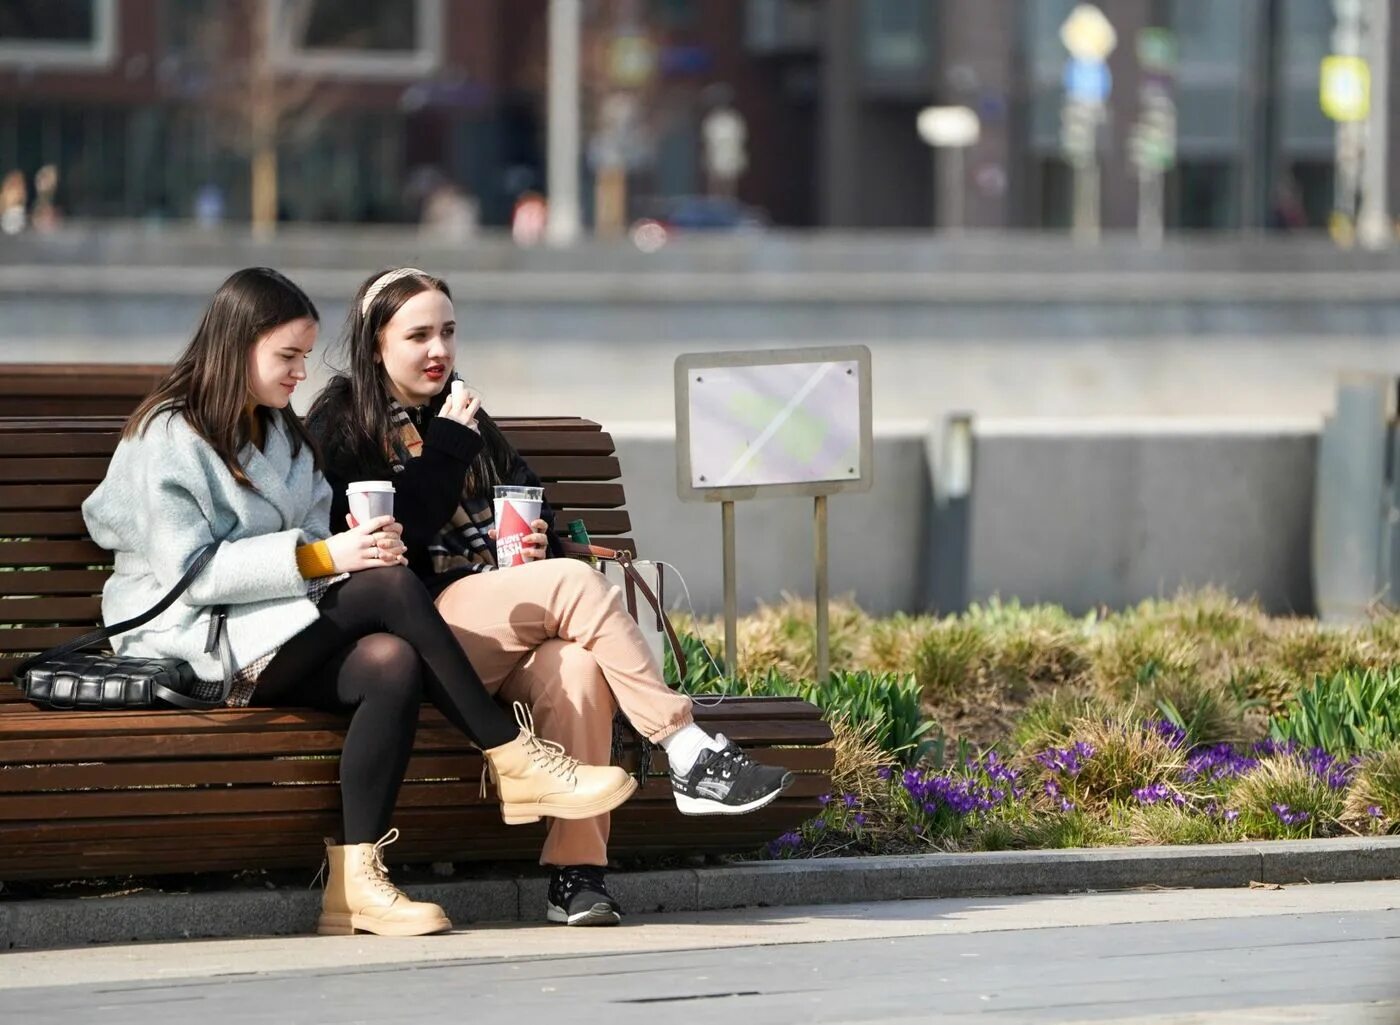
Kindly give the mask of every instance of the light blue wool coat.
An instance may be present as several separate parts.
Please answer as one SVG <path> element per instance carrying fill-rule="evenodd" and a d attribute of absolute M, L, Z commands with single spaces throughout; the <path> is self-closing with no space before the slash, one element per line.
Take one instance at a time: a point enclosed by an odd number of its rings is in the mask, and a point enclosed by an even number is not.
<path fill-rule="evenodd" d="M 177 582 L 197 551 L 215 538 L 223 541 L 214 557 L 179 600 L 154 621 L 113 639 L 118 654 L 178 658 L 188 661 L 201 680 L 222 679 L 218 653 L 205 651 L 212 605 L 228 604 L 227 636 L 238 669 L 275 650 L 315 621 L 318 614 L 296 563 L 295 548 L 328 537 L 331 490 L 306 445 L 293 458 L 291 438 L 280 414 L 274 414 L 262 451 L 249 443 L 238 458 L 257 490 L 239 484 L 210 445 L 198 436 L 181 414 L 163 413 L 151 419 L 144 434 L 120 441 L 103 481 L 81 507 L 89 534 L 98 545 L 115 552 L 115 571 L 103 588 L 103 622 L 114 623 L 146 612 Z"/>

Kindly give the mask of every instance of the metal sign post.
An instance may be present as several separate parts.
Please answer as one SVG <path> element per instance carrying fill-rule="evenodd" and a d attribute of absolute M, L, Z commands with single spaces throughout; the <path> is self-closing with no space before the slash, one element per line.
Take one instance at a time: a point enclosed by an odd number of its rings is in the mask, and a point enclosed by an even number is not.
<path fill-rule="evenodd" d="M 722 504 L 725 650 L 729 673 L 737 672 L 737 562 L 735 552 L 735 502 L 763 497 L 806 496 L 813 497 L 817 679 L 829 676 L 829 594 L 828 497 L 834 494 L 867 491 L 873 484 L 873 448 L 869 349 L 863 345 L 762 351 L 686 354 L 675 361 L 678 496 L 684 501 L 715 502 Z"/>

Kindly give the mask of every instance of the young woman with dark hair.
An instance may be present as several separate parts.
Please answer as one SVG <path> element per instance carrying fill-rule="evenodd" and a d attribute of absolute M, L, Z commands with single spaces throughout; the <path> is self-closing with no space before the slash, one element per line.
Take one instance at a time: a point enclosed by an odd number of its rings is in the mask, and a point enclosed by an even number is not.
<path fill-rule="evenodd" d="M 273 269 L 253 268 L 234 273 L 215 293 L 190 344 L 165 379 L 129 420 L 104 479 L 82 510 L 93 541 L 116 553 L 115 570 L 103 591 L 103 620 L 115 623 L 147 609 L 178 580 L 197 551 L 218 540 L 217 553 L 176 604 L 147 625 L 115 638 L 118 653 L 184 659 L 202 681 L 221 680 L 224 672 L 211 642 L 219 628 L 211 608 L 227 606 L 226 633 L 235 669 L 229 705 L 304 705 L 352 712 L 339 766 L 344 836 L 326 849 L 329 873 L 319 932 L 424 935 L 452 927 L 441 907 L 412 901 L 389 881 L 381 852 L 398 835 L 389 825 L 425 697 L 482 749 L 496 780 L 505 822 L 530 822 L 542 816 L 586 817 L 609 811 L 630 796 L 636 785 L 619 767 L 582 765 L 534 733 L 522 707 L 515 723 L 494 701 L 406 560 L 401 528 L 391 516 L 330 533 L 331 489 L 319 468 L 315 448 L 289 404 L 317 338 L 318 312 L 301 289 Z"/>
<path fill-rule="evenodd" d="M 525 542 L 527 565 L 496 571 L 493 497 L 496 484 L 539 485 L 539 480 L 468 389 L 449 389 L 456 363 L 455 312 L 445 282 L 415 268 L 379 272 L 364 282 L 352 302 L 345 334 L 347 372 L 331 380 L 308 414 L 307 428 L 322 447 L 327 476 L 336 487 L 335 517 L 347 511 L 340 494 L 347 481 L 392 478 L 409 566 L 421 576 L 490 691 L 532 706 L 542 735 L 560 743 L 574 756 L 597 762 L 609 757 L 614 712 L 619 709 L 641 734 L 667 751 L 676 805 L 688 815 L 742 814 L 766 806 L 791 782 L 790 772 L 756 763 L 722 735 L 713 738 L 694 723 L 690 699 L 667 688 L 656 660 L 626 608 L 618 589 L 585 563 L 563 557 L 552 528 L 554 512 L 546 505 Z M 546 913 L 550 921 L 603 926 L 620 921 L 620 908 L 604 887 L 609 819 L 604 815 L 589 820 L 552 823 L 540 862 L 553 868 Z"/>

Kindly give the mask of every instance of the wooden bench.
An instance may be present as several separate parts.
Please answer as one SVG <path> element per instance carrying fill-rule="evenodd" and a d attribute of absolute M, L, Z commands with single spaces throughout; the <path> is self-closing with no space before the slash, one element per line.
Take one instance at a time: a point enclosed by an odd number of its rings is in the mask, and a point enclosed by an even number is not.
<path fill-rule="evenodd" d="M 170 368 L 166 365 L 124 364 L 0 364 L 0 417 L 128 416 Z"/>
<path fill-rule="evenodd" d="M 110 570 L 111 555 L 88 540 L 78 507 L 104 473 L 121 424 L 112 418 L 0 419 L 0 880 L 315 866 L 323 838 L 338 830 L 337 758 L 348 720 L 342 716 L 308 710 L 247 708 L 198 713 L 172 710 L 102 713 L 41 711 L 25 703 L 8 681 L 20 655 L 56 644 L 93 626 L 100 617 L 100 589 Z M 829 789 L 831 732 L 814 706 L 798 700 L 745 698 L 696 709 L 697 721 L 734 739 L 760 758 L 798 771 L 798 783 L 761 813 L 731 818 L 686 818 L 676 811 L 659 751 L 639 794 L 613 816 L 612 849 L 617 854 L 751 850 L 818 812 L 817 797 Z M 436 711 L 425 705 L 395 823 L 404 832 L 395 861 L 536 859 L 544 825 L 504 827 L 494 801 L 478 799 L 481 757 Z M 542 476 L 561 525 L 581 517 L 599 544 L 633 547 L 613 440 L 594 422 L 573 418 L 502 420 L 507 435 Z M 635 769 L 637 752 L 629 746 L 623 764 Z"/>

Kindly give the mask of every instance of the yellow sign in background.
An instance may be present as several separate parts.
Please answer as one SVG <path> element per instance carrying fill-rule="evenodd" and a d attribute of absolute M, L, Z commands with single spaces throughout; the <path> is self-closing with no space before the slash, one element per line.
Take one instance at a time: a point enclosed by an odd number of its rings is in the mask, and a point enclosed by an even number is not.
<path fill-rule="evenodd" d="M 1370 68 L 1365 58 L 1352 56 L 1330 55 L 1322 59 L 1320 82 L 1320 103 L 1322 111 L 1332 120 L 1342 122 L 1357 122 L 1365 120 L 1369 112 L 1370 88 Z"/>

